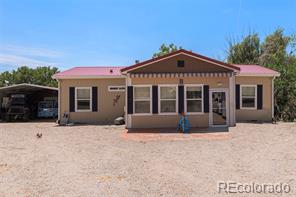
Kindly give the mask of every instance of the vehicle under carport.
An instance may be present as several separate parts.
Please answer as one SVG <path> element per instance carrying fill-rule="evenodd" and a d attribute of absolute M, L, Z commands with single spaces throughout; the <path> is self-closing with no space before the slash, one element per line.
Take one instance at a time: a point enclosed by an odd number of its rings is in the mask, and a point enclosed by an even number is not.
<path fill-rule="evenodd" d="M 58 97 L 58 88 L 24 83 L 25 84 L 20 84 L 2 87 L 0 88 L 1 118 L 4 121 L 22 120 L 25 121 L 33 120 L 39 118 L 40 118 L 40 111 L 37 110 L 41 103 L 57 103 Z M 55 118 L 54 116 L 50 118 Z M 40 110 L 40 106 L 39 109 Z"/>

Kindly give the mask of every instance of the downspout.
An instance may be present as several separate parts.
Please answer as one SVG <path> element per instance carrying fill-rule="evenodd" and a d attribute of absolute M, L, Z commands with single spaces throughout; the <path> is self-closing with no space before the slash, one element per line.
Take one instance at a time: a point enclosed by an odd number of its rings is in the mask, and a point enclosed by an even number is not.
<path fill-rule="evenodd" d="M 271 94 L 272 98 L 272 119 L 274 119 L 274 83 L 275 75 L 272 80 L 272 86 L 271 84 L 272 88 L 272 96 Z"/>

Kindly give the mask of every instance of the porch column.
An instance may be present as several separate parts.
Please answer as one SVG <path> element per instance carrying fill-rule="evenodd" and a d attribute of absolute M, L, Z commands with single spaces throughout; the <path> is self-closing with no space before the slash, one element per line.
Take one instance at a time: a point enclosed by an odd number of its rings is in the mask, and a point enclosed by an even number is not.
<path fill-rule="evenodd" d="M 125 98 L 126 96 L 125 101 L 125 118 L 126 128 L 128 129 L 132 127 L 132 121 L 131 114 L 128 114 L 128 108 L 127 110 L 128 104 L 128 96 L 127 89 L 128 91 L 128 86 L 131 86 L 131 79 L 130 74 L 127 74 L 126 79 L 126 85 Z"/>
<path fill-rule="evenodd" d="M 235 126 L 236 119 L 235 116 L 235 77 L 233 72 L 230 78 L 229 76 L 229 126 Z"/>
<path fill-rule="evenodd" d="M 56 80 L 58 81 L 58 121 L 62 120 L 61 119 L 61 90 L 60 79 Z"/>

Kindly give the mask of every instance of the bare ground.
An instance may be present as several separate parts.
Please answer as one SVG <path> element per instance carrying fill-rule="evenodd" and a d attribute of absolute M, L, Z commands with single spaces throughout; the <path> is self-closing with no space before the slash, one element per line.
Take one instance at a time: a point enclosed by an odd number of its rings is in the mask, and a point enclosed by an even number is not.
<path fill-rule="evenodd" d="M 234 194 L 217 193 L 217 181 L 234 181 L 242 183 L 276 183 L 280 182 L 287 183 L 291 186 L 292 192 L 281 196 L 296 196 L 296 123 L 281 123 L 276 125 L 268 124 L 239 124 L 234 128 L 230 128 L 227 138 L 206 138 L 200 137 L 183 140 L 161 140 L 137 141 L 124 135 L 124 126 L 88 126 L 58 127 L 53 123 L 36 123 L 0 123 L 0 196 L 143 196 L 238 196 Z M 36 132 L 42 132 L 44 136 L 40 139 L 36 138 Z M 254 196 L 254 194 L 244 194 L 241 196 Z"/>

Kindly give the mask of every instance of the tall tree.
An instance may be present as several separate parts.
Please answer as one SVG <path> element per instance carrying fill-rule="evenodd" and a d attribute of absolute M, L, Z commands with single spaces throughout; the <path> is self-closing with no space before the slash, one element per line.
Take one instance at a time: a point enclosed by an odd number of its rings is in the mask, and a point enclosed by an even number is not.
<path fill-rule="evenodd" d="M 27 83 L 33 83 L 34 72 L 33 69 L 26 66 L 21 66 L 23 67 L 19 67 L 17 70 L 13 70 L 12 72 L 14 83 L 14 84 Z"/>
<path fill-rule="evenodd" d="M 159 47 L 159 51 L 153 54 L 153 58 L 162 56 L 164 55 L 178 50 L 182 48 L 175 45 L 172 43 L 167 46 L 166 44 L 162 44 L 160 48 Z"/>
<path fill-rule="evenodd" d="M 13 74 L 7 71 L 6 71 L 0 74 L 0 87 L 2 87 L 8 85 L 12 85 L 14 81 L 13 76 Z"/>
<path fill-rule="evenodd" d="M 30 68 L 26 66 L 22 66 L 17 69 L 10 72 L 7 71 L 0 74 L 0 87 L 8 85 L 18 84 L 23 83 L 27 83 L 41 85 L 48 86 L 57 87 L 57 81 L 53 79 L 52 78 L 53 75 L 58 72 L 58 68 L 54 67 L 38 67 L 34 69 Z"/>
<path fill-rule="evenodd" d="M 34 71 L 34 83 L 37 84 L 43 85 L 56 87 L 57 85 L 57 81 L 53 79 L 52 78 L 53 75 L 58 72 L 58 68 L 54 67 L 37 67 Z"/>
<path fill-rule="evenodd" d="M 296 118 L 296 58 L 294 54 L 287 51 L 290 44 L 293 48 L 293 36 L 285 36 L 282 29 L 277 29 L 274 33 L 266 37 L 264 41 L 261 45 L 261 52 L 260 61 L 261 65 L 274 69 L 280 72 L 281 76 L 275 79 L 275 88 L 276 110 L 277 114 L 280 114 L 283 119 L 291 121 Z"/>
<path fill-rule="evenodd" d="M 283 29 L 277 29 L 274 33 L 266 37 L 264 41 L 261 45 L 260 64 L 269 67 L 280 67 L 279 65 L 287 64 L 288 56 L 291 54 L 287 54 L 287 48 L 290 42 L 292 37 L 288 36 L 284 36 L 283 31 Z"/>
<path fill-rule="evenodd" d="M 259 37 L 257 33 L 251 34 L 250 32 L 250 34 L 243 38 L 244 39 L 240 42 L 231 41 L 231 40 L 228 42 L 229 46 L 227 53 L 227 61 L 228 63 L 239 64 L 255 64 L 259 63 L 260 49 L 260 41 Z"/>

